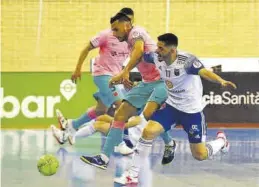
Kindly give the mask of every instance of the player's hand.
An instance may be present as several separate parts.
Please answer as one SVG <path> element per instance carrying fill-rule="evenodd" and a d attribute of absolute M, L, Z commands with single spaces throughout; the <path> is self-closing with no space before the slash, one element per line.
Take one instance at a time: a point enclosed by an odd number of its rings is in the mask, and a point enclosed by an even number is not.
<path fill-rule="evenodd" d="M 221 82 L 221 86 L 225 88 L 230 87 L 236 89 L 237 87 L 234 83 L 229 81 L 224 80 Z"/>
<path fill-rule="evenodd" d="M 122 82 L 124 86 L 127 90 L 129 90 L 133 87 L 134 83 L 130 81 L 129 76 L 129 72 L 125 71 L 124 70 L 122 76 L 123 82 Z"/>
<path fill-rule="evenodd" d="M 117 75 L 112 77 L 109 81 L 109 85 L 110 87 L 114 85 L 121 84 L 123 79 L 122 78 L 122 73 L 120 73 Z"/>
<path fill-rule="evenodd" d="M 72 73 L 71 79 L 73 83 L 77 83 L 77 79 L 81 80 L 81 68 L 79 68 L 77 67 L 73 74 Z"/>

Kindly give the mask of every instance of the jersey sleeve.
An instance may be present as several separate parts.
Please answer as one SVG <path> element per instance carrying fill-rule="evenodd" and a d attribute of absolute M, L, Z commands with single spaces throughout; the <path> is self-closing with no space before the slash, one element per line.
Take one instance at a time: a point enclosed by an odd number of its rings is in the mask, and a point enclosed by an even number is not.
<path fill-rule="evenodd" d="M 133 47 L 135 43 L 135 42 L 139 40 L 144 41 L 144 37 L 142 32 L 137 30 L 136 30 L 132 32 L 130 36 L 130 42 Z"/>
<path fill-rule="evenodd" d="M 152 63 L 155 64 L 155 62 L 157 59 L 157 54 L 153 52 L 145 52 L 143 56 L 143 60 L 148 63 Z"/>
<path fill-rule="evenodd" d="M 198 75 L 199 71 L 204 68 L 204 65 L 195 57 L 191 57 L 186 60 L 187 62 L 185 63 L 185 67 L 184 67 L 187 73 L 187 74 Z"/>
<path fill-rule="evenodd" d="M 106 40 L 106 36 L 107 36 L 105 32 L 100 32 L 99 34 L 93 37 L 90 41 L 93 47 L 96 48 L 100 47 L 104 44 Z"/>

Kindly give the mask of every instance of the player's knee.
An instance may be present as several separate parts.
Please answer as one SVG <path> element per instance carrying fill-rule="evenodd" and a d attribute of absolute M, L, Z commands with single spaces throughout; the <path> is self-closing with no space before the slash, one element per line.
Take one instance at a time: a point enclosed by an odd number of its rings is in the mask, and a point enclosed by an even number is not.
<path fill-rule="evenodd" d="M 150 140 L 155 139 L 158 133 L 159 133 L 157 129 L 155 128 L 146 126 L 143 131 L 142 137 L 145 139 Z"/>
<path fill-rule="evenodd" d="M 203 151 L 196 151 L 192 153 L 192 155 L 196 160 L 201 161 L 208 159 L 207 158 L 207 152 Z"/>
<path fill-rule="evenodd" d="M 105 114 L 103 115 L 101 115 L 96 118 L 96 121 L 101 121 L 110 122 L 112 119 L 109 115 Z"/>
<path fill-rule="evenodd" d="M 97 131 L 100 131 L 101 130 L 102 122 L 100 121 L 96 121 L 93 126 L 95 127 L 93 128 Z"/>

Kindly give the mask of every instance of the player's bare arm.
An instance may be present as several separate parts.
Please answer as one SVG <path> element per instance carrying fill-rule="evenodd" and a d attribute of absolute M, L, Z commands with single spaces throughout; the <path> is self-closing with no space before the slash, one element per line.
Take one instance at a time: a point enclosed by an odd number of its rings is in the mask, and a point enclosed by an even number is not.
<path fill-rule="evenodd" d="M 231 87 L 235 89 L 237 88 L 235 84 L 233 82 L 222 79 L 221 77 L 211 71 L 207 70 L 206 68 L 202 68 L 199 72 L 199 75 L 205 79 L 207 80 L 221 84 L 222 87 Z"/>
<path fill-rule="evenodd" d="M 137 64 L 141 58 L 144 52 L 144 41 L 142 40 L 137 40 L 134 44 L 134 45 L 130 58 L 129 62 L 122 72 L 118 75 L 113 77 L 110 81 L 110 84 L 118 84 L 122 82 L 126 88 L 131 88 L 133 84 L 132 83 L 129 79 L 129 73 Z"/>
<path fill-rule="evenodd" d="M 130 58 L 129 62 L 125 68 L 124 71 L 128 73 L 136 66 L 142 56 L 144 52 L 144 41 L 139 39 L 140 40 L 136 40 L 134 44 L 132 52 Z"/>
<path fill-rule="evenodd" d="M 91 51 L 93 48 L 94 50 L 94 48 L 91 43 L 90 41 L 85 48 L 81 51 L 76 67 L 75 71 L 74 72 L 71 77 L 71 80 L 76 83 L 78 78 L 81 79 L 81 69 L 83 64 L 85 60 L 88 55 L 89 51 Z"/>

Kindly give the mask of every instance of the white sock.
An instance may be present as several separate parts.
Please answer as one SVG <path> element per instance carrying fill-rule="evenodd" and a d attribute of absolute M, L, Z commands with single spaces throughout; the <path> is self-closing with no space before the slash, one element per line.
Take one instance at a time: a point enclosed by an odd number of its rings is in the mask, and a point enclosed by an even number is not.
<path fill-rule="evenodd" d="M 74 138 L 78 138 L 87 137 L 95 133 L 96 131 L 94 127 L 94 124 L 90 124 L 88 125 L 87 125 L 81 128 L 75 133 Z"/>
<path fill-rule="evenodd" d="M 143 165 L 143 163 L 145 163 L 148 158 L 152 148 L 152 144 L 153 140 L 146 140 L 142 138 L 140 138 L 139 141 L 136 146 L 135 152 L 133 156 L 132 165 L 130 169 L 130 171 L 134 176 L 138 176 L 139 171 L 140 169 Z"/>
<path fill-rule="evenodd" d="M 139 117 L 141 117 L 141 121 L 138 125 L 139 128 L 144 128 L 147 124 L 148 123 L 145 118 L 142 112 Z"/>
<path fill-rule="evenodd" d="M 217 139 L 206 143 L 206 145 L 208 153 L 208 157 L 209 157 L 216 154 L 216 153 L 220 151 L 223 146 L 225 145 L 225 141 L 221 138 L 217 138 Z"/>
<path fill-rule="evenodd" d="M 141 123 L 147 123 L 147 121 L 142 112 L 139 116 L 139 118 L 140 116 L 142 120 Z"/>

